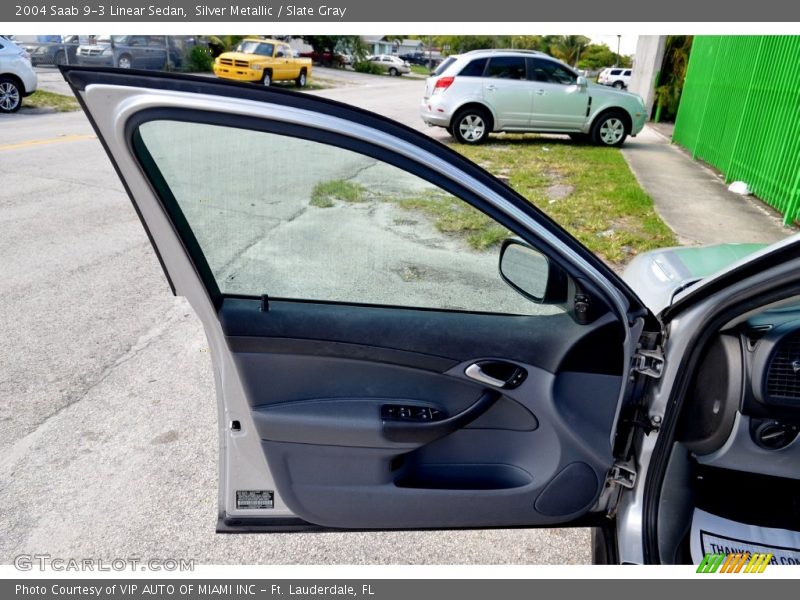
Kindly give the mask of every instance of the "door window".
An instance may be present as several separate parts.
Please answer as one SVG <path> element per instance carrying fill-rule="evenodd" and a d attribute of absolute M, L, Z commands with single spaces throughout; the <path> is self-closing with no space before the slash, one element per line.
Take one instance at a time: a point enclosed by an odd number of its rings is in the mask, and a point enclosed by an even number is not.
<path fill-rule="evenodd" d="M 576 81 L 576 75 L 558 63 L 553 61 L 539 58 L 528 58 L 528 78 L 533 81 L 566 85 L 573 85 Z"/>
<path fill-rule="evenodd" d="M 525 59 L 522 57 L 509 56 L 505 57 L 491 57 L 486 73 L 486 77 L 505 79 L 513 79 L 520 80 L 525 79 L 526 73 Z"/>
<path fill-rule="evenodd" d="M 517 314 L 554 313 L 554 308 L 536 304 L 515 293 L 498 275 L 499 244 L 511 234 L 488 216 L 430 182 L 390 164 L 353 151 L 313 141 L 264 132 L 208 124 L 159 120 L 143 123 L 138 130 L 137 149 L 157 188 L 169 188 L 162 196 L 175 221 L 188 225 L 217 288 L 224 294 L 385 305 Z M 543 281 L 547 276 L 545 263 L 538 263 Z"/>

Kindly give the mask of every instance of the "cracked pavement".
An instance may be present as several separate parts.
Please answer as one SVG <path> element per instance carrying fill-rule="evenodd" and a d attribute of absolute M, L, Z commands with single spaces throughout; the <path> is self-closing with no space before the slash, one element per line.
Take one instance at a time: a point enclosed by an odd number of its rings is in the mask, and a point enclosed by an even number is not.
<path fill-rule="evenodd" d="M 242 535 L 216 535 L 217 465 L 216 410 L 209 355 L 200 323 L 181 298 L 173 298 L 144 232 L 116 176 L 82 113 L 22 114 L 0 116 L 0 177 L 4 188 L 0 200 L 0 266 L 0 481 L 0 563 L 9 563 L 20 553 L 45 553 L 66 558 L 96 557 L 189 558 L 208 564 L 395 564 L 588 563 L 589 531 L 576 529 Z M 377 78 L 375 86 L 341 88 L 342 100 L 357 99 L 359 104 L 396 117 L 404 109 L 406 121 L 416 126 L 416 109 L 422 84 L 418 81 Z M 324 90 L 326 96 L 335 98 L 338 90 Z"/>

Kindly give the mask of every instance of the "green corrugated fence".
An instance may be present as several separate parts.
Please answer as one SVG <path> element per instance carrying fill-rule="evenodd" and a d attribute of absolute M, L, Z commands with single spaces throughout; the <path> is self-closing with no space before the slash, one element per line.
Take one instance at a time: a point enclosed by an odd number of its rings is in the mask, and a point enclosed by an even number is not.
<path fill-rule="evenodd" d="M 720 170 L 728 181 L 745 181 L 754 194 L 783 214 L 786 224 L 800 219 L 800 36 L 697 36 L 694 40 L 683 91 L 677 115 L 673 139 L 691 152 L 693 156 L 709 163 Z"/>

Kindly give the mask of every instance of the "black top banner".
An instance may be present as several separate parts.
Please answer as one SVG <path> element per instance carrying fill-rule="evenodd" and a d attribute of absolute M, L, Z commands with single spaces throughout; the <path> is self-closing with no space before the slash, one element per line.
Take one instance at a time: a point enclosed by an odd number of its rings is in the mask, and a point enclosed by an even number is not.
<path fill-rule="evenodd" d="M 659 3 L 640 0 L 573 0 L 569 2 L 504 0 L 461 0 L 457 2 L 431 2 L 424 0 L 407 0 L 388 2 L 372 0 L 320 0 L 292 3 L 263 1 L 177 0 L 155 3 L 144 0 L 81 0 L 77 1 L 61 0 L 14 0 L 0 4 L 0 22 L 12 23 L 59 22 L 278 22 L 447 22 L 655 22 L 800 22 L 800 2 L 783 0 L 761 0 L 755 3 L 750 0 L 673 0 Z"/>

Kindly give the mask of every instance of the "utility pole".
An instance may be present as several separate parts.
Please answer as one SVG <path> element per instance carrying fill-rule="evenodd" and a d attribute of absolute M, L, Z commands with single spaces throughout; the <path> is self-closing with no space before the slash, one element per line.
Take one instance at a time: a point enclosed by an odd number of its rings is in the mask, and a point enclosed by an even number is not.
<path fill-rule="evenodd" d="M 617 51 L 616 56 L 617 54 L 617 58 L 615 66 L 619 67 L 621 62 L 620 51 L 621 35 L 617 35 L 618 39 L 618 44 Z"/>

